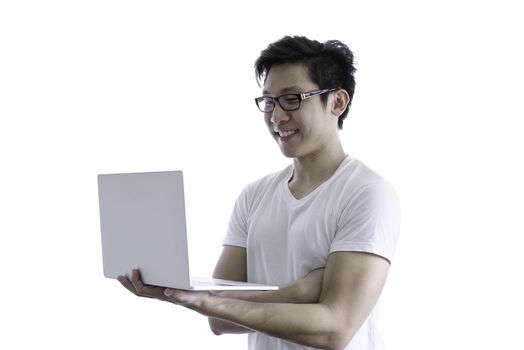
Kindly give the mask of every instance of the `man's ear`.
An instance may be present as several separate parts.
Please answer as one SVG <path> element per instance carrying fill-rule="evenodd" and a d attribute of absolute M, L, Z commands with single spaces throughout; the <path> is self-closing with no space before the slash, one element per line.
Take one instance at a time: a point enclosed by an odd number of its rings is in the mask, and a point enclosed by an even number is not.
<path fill-rule="evenodd" d="M 349 95 L 345 89 L 340 89 L 336 91 L 335 91 L 333 95 L 333 99 L 331 111 L 337 118 L 345 111 L 349 103 L 350 99 Z"/>

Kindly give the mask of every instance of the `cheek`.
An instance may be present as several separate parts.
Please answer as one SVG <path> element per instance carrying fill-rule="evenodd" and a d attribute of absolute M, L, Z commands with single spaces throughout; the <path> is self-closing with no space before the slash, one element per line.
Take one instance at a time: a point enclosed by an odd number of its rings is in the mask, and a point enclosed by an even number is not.
<path fill-rule="evenodd" d="M 267 116 L 264 116 L 264 122 L 268 129 L 272 132 L 272 126 L 271 119 L 271 115 Z"/>
<path fill-rule="evenodd" d="M 314 142 L 331 136 L 328 136 L 329 133 L 327 131 L 326 125 L 322 123 L 318 122 L 315 122 L 311 123 L 304 123 L 302 128 L 301 131 L 302 137 L 312 141 Z"/>

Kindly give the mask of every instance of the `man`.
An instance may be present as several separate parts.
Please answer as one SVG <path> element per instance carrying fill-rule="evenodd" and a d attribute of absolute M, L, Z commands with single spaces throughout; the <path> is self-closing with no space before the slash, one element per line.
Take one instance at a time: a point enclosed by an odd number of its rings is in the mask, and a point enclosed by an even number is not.
<path fill-rule="evenodd" d="M 357 160 L 346 155 L 340 142 L 339 133 L 351 102 L 355 86 L 353 55 L 347 46 L 338 41 L 318 42 L 302 37 L 284 37 L 262 52 L 255 65 L 259 83 L 263 88 L 263 95 L 256 99 L 270 133 L 285 156 L 293 159 L 293 164 L 282 171 L 267 176 L 247 186 L 236 202 L 226 237 L 222 254 L 215 268 L 214 277 L 218 278 L 281 285 L 281 290 L 264 292 L 192 292 L 142 285 L 138 271 L 134 271 L 131 282 L 124 277 L 118 278 L 124 286 L 137 295 L 157 298 L 187 307 L 208 316 L 211 328 L 215 334 L 232 333 L 249 333 L 249 349 L 306 349 L 310 347 L 332 349 L 378 349 L 382 347 L 376 324 L 375 306 L 384 285 L 398 236 L 400 215 L 397 197 L 392 187 L 378 175 Z"/>

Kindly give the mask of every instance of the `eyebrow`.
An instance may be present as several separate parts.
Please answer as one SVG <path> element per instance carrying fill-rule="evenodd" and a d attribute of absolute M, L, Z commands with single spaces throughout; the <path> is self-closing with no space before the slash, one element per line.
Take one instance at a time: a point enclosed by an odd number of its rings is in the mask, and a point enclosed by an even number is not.
<path fill-rule="evenodd" d="M 296 85 L 288 87 L 287 87 L 279 91 L 279 94 L 284 94 L 292 92 L 293 93 L 301 92 L 302 88 Z M 270 94 L 269 91 L 265 90 L 263 90 L 263 94 L 265 95 L 269 95 Z"/>

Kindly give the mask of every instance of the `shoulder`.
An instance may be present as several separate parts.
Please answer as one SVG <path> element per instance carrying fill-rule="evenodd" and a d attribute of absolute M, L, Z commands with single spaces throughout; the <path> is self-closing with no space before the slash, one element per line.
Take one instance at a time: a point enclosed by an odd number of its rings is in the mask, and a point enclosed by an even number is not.
<path fill-rule="evenodd" d="M 356 158 L 349 158 L 349 157 L 342 166 L 338 175 L 334 182 L 336 189 L 342 196 L 346 203 L 371 196 L 375 197 L 390 196 L 396 197 L 396 192 L 394 188 L 385 178 Z"/>
<path fill-rule="evenodd" d="M 381 176 L 358 160 L 349 165 L 340 181 L 341 191 L 339 206 L 337 211 L 335 239 L 330 251 L 356 251 L 372 253 L 383 257 L 390 261 L 393 257 L 400 230 L 400 205 L 397 194 L 392 185 Z"/>
<path fill-rule="evenodd" d="M 374 170 L 369 167 L 361 161 L 355 158 L 348 158 L 343 165 L 340 174 L 340 180 L 350 184 L 357 189 L 371 184 L 384 182 L 385 180 L 381 175 Z"/>

